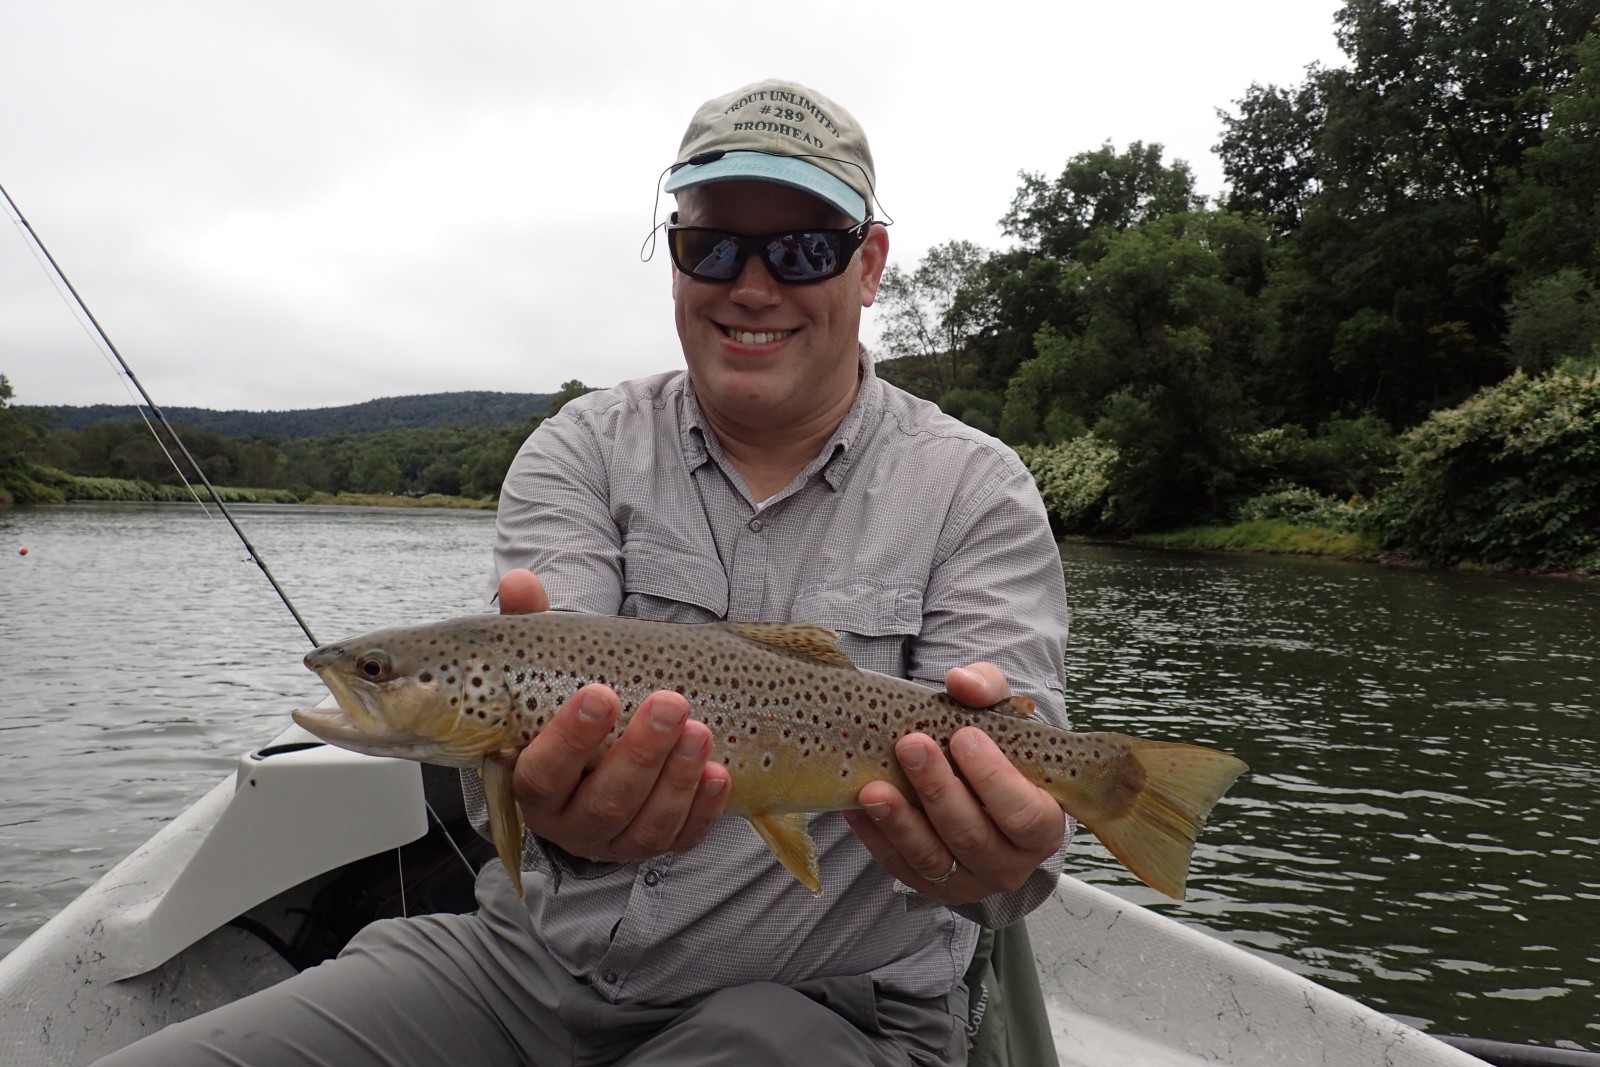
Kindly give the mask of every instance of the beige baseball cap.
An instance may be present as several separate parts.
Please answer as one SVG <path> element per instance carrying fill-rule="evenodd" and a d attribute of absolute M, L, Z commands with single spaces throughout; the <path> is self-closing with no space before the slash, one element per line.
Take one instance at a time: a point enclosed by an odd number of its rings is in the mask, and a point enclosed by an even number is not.
<path fill-rule="evenodd" d="M 670 194 L 705 183 L 742 179 L 772 181 L 795 187 L 832 204 L 858 223 L 870 215 L 875 183 L 873 160 L 863 129 L 849 113 L 819 93 L 791 81 L 768 79 L 706 102 L 697 111 L 684 136 L 676 162 L 663 189 Z"/>

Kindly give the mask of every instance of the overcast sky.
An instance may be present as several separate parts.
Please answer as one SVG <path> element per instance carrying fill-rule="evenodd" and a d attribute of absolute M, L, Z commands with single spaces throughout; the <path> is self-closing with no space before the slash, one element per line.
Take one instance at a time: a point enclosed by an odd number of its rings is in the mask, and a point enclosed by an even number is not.
<path fill-rule="evenodd" d="M 833 98 L 867 127 L 891 229 L 891 261 L 911 268 L 931 245 L 958 238 L 1002 248 L 998 225 L 1025 169 L 1055 177 L 1071 155 L 1111 143 L 1159 142 L 1194 169 L 1202 193 L 1221 192 L 1217 116 L 1253 83 L 1297 84 L 1308 63 L 1343 64 L 1332 35 L 1336 0 L 1095 0 L 763 4 L 634 2 L 230 0 L 58 0 L 10 5 L 0 39 L 0 179 L 159 404 L 259 410 L 329 406 L 380 397 L 468 389 L 550 392 L 572 377 L 596 386 L 682 364 L 671 318 L 665 251 L 641 263 L 659 180 L 693 111 L 702 101 L 771 75 L 795 79 Z M 0 235 L 0 367 L 24 404 L 128 403 L 126 387 L 57 293 L 16 224 Z"/>

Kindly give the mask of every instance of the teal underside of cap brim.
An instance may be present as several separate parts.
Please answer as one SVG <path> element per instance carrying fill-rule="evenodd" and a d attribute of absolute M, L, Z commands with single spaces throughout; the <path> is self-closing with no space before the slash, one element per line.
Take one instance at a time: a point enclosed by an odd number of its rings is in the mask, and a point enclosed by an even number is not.
<path fill-rule="evenodd" d="M 700 165 L 686 164 L 674 171 L 664 185 L 664 191 L 671 193 L 702 184 L 734 180 L 764 180 L 787 185 L 817 197 L 838 208 L 857 223 L 867 217 L 867 206 L 864 197 L 840 179 L 802 159 L 756 152 L 731 152 L 717 160 Z"/>

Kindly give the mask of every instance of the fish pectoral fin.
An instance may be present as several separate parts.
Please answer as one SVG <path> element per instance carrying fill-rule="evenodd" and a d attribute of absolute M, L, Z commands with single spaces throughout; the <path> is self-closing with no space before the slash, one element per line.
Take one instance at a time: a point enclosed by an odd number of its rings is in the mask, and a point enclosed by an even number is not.
<path fill-rule="evenodd" d="M 519 896 L 524 897 L 521 864 L 523 840 L 523 824 L 514 793 L 512 768 L 499 759 L 491 758 L 483 762 L 480 769 L 487 805 L 491 835 L 495 848 Z"/>
<path fill-rule="evenodd" d="M 1036 702 L 1027 696 L 1013 695 L 993 706 L 990 710 L 1025 718 L 1032 717 L 1036 709 Z"/>
<path fill-rule="evenodd" d="M 748 822 L 786 870 L 816 895 L 821 896 L 821 883 L 814 843 L 807 829 L 807 819 L 804 813 L 747 815 Z"/>
<path fill-rule="evenodd" d="M 837 632 L 826 627 L 808 623 L 724 622 L 717 625 L 739 636 L 789 657 L 824 666 L 854 669 L 854 664 L 839 647 Z"/>

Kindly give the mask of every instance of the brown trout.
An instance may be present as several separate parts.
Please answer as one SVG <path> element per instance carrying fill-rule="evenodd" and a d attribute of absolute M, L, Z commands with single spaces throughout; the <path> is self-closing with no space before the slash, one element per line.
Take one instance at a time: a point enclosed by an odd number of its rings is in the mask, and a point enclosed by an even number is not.
<path fill-rule="evenodd" d="M 586 683 L 609 685 L 621 698 L 621 714 L 607 745 L 617 738 L 644 697 L 661 688 L 680 692 L 713 734 L 712 756 L 732 772 L 725 813 L 744 817 L 787 870 L 816 894 L 822 890 L 805 814 L 858 807 L 858 793 L 871 780 L 888 780 L 914 801 L 916 796 L 893 756 L 896 739 L 918 730 L 945 746 L 962 725 L 982 727 L 1021 772 L 1082 823 L 1135 875 L 1161 893 L 1181 900 L 1195 837 L 1217 800 L 1247 766 L 1232 755 L 1202 747 L 1143 740 L 1114 733 L 1075 733 L 1030 720 L 1033 701 L 1019 696 L 988 709 L 973 709 L 934 689 L 854 667 L 828 628 L 804 623 L 722 623 L 688 625 L 550 611 L 523 615 L 479 614 L 432 624 L 387 629 L 318 648 L 304 658 L 333 693 L 338 707 L 294 711 L 298 724 L 328 742 L 357 752 L 481 770 L 494 844 L 520 894 L 522 823 L 503 756 L 515 754 L 540 732 L 563 702 Z"/>

